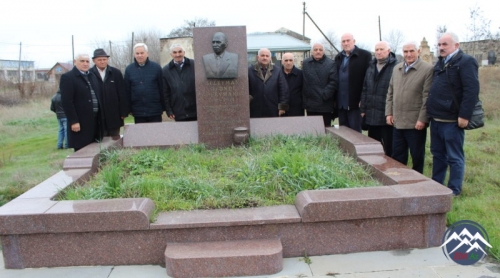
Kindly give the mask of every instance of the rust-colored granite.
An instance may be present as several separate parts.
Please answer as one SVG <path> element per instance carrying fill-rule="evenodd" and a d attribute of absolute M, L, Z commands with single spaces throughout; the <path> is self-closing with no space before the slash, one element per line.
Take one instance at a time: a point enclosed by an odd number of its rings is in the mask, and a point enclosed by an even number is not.
<path fill-rule="evenodd" d="M 286 117 L 264 118 L 250 118 L 251 130 L 251 136 L 257 137 L 262 136 L 277 134 L 294 135 L 292 134 L 313 135 L 321 135 L 325 134 L 325 127 L 321 116 L 309 116 L 305 117 Z"/>
<path fill-rule="evenodd" d="M 80 169 L 85 169 L 89 168 L 93 170 L 93 171 L 97 171 L 98 166 L 98 155 L 100 151 L 104 149 L 122 147 L 122 139 L 114 140 L 109 137 L 104 137 L 102 141 L 103 142 L 93 143 L 68 156 L 65 160 L 63 164 L 63 170 Z"/>
<path fill-rule="evenodd" d="M 234 129 L 238 127 L 244 127 L 250 130 L 250 123 L 249 119 L 250 111 L 249 106 L 248 69 L 246 41 L 246 27 L 242 26 L 222 27 L 219 26 L 215 27 L 202 27 L 193 29 L 193 37 L 195 69 L 196 95 L 198 127 L 199 142 L 205 144 L 209 147 L 223 148 L 233 145 L 233 139 Z M 233 53 L 238 55 L 237 78 L 221 79 L 208 79 L 206 75 L 203 55 L 215 55 L 212 46 L 212 41 L 213 35 L 217 32 L 222 32 L 226 35 L 228 42 L 228 46 L 225 51 Z"/>
<path fill-rule="evenodd" d="M 198 136 L 197 121 L 192 122 L 170 122 L 152 123 L 130 124 L 125 125 L 124 128 L 123 147 L 141 148 L 148 147 L 169 147 L 183 145 L 194 144 L 198 143 Z"/>
<path fill-rule="evenodd" d="M 383 155 L 384 153 L 381 143 L 360 133 L 349 128 L 344 126 L 339 126 L 337 127 L 330 127 L 326 128 L 326 133 L 332 134 L 333 137 L 338 139 L 341 148 L 348 153 L 356 157 L 363 155 Z"/>
<path fill-rule="evenodd" d="M 95 170 L 96 158 L 102 148 L 117 147 L 118 141 L 104 141 L 100 144 L 92 144 L 71 156 L 72 160 L 82 159 L 88 162 L 65 164 L 79 166 L 58 173 L 0 208 L 0 235 L 6 268 L 46 267 L 59 266 L 96 265 L 164 264 L 166 244 L 238 241 L 249 240 L 281 240 L 284 257 L 303 256 L 305 251 L 309 255 L 319 255 L 380 250 L 419 248 L 439 245 L 446 227 L 446 212 L 451 209 L 452 191 L 383 155 L 380 144 L 358 133 L 342 127 L 326 128 L 327 132 L 338 138 L 342 148 L 370 167 L 374 176 L 387 186 L 380 187 L 301 192 L 297 197 L 296 206 L 289 205 L 273 207 L 236 210 L 213 210 L 161 213 L 153 224 L 148 221 L 154 206 L 150 200 L 144 198 L 90 201 L 55 201 L 54 197 L 63 189 L 75 183 L 85 181 Z M 290 130 L 299 133 L 318 134 L 325 128 L 315 126 L 323 121 L 317 117 L 299 117 L 294 120 L 284 118 L 251 120 L 252 135 L 257 136 Z M 136 125 L 128 135 L 138 142 L 142 136 L 151 142 L 163 142 L 168 128 L 171 142 L 181 137 L 190 139 L 192 135 L 176 133 L 173 125 L 165 129 L 166 122 L 155 125 Z M 182 126 L 181 131 L 196 130 L 196 121 Z M 266 274 L 256 269 L 254 274 Z M 314 127 L 307 125 L 309 120 Z"/>
<path fill-rule="evenodd" d="M 195 228 L 202 227 L 234 226 L 238 225 L 262 225 L 272 223 L 294 223 L 302 221 L 294 205 L 281 205 L 283 206 L 260 207 L 254 208 L 232 209 L 204 210 L 161 212 L 155 222 L 151 224 L 151 229 Z"/>
<path fill-rule="evenodd" d="M 265 240 L 249 240 L 227 241 L 196 242 L 180 243 L 168 243 L 165 252 L 166 267 L 168 275 L 174 277 L 215 277 L 238 276 L 247 276 L 271 274 L 277 273 L 283 269 L 282 250 L 282 246 L 279 239 L 267 239 Z"/>

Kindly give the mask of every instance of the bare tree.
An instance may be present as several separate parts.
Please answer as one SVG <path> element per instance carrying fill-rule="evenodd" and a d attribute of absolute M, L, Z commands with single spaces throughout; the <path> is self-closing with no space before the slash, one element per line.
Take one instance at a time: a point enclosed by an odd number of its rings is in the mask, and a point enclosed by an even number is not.
<path fill-rule="evenodd" d="M 483 12 L 477 4 L 473 7 L 469 8 L 470 16 L 470 22 L 467 26 L 468 33 L 467 38 L 468 41 L 475 41 L 487 39 L 491 38 L 492 34 L 490 28 L 491 21 L 483 16 Z"/>
<path fill-rule="evenodd" d="M 119 69 L 123 72 L 133 59 L 132 54 L 132 43 L 130 39 L 126 38 L 124 40 L 119 42 L 105 41 L 98 41 L 94 42 L 95 48 L 103 48 L 110 57 L 109 63 L 110 65 Z M 150 30 L 143 30 L 134 33 L 134 45 L 141 42 L 146 44 L 148 47 L 149 60 L 160 63 L 160 44 L 161 32 L 155 28 Z"/>
<path fill-rule="evenodd" d="M 435 53 L 436 57 L 439 57 L 439 49 L 438 44 L 439 40 L 443 34 L 447 32 L 447 28 L 446 25 L 438 25 L 436 31 L 436 41 L 435 46 L 434 44 L 436 50 Z"/>
<path fill-rule="evenodd" d="M 405 41 L 405 37 L 402 31 L 396 29 L 392 29 L 389 33 L 388 35 L 383 38 L 387 43 L 389 43 L 392 52 L 397 53 L 401 53 L 401 44 Z"/>
<path fill-rule="evenodd" d="M 475 58 L 480 62 L 482 59 L 481 54 L 477 55 L 476 56 L 479 42 L 477 41 L 481 40 L 492 39 L 493 35 L 490 30 L 491 20 L 484 17 L 483 12 L 477 4 L 469 9 L 470 15 L 470 22 L 467 26 L 468 33 L 466 39 L 466 40 L 472 44 L 470 53 L 469 54 Z"/>
<path fill-rule="evenodd" d="M 177 28 L 171 30 L 171 32 L 166 36 L 170 38 L 177 37 L 192 37 L 193 35 L 193 28 L 196 27 L 211 27 L 215 26 L 215 21 L 209 21 L 208 19 L 204 18 L 196 18 L 193 20 L 185 20 L 185 24 L 184 25 Z"/>
<path fill-rule="evenodd" d="M 335 49 L 326 39 L 322 39 L 320 43 L 324 46 L 324 51 L 326 56 L 332 59 L 334 59 L 334 58 L 338 53 Z M 341 49 L 339 37 L 337 35 L 333 30 L 327 30 L 326 35 L 329 41 L 334 44 L 334 45 L 337 49 Z"/>

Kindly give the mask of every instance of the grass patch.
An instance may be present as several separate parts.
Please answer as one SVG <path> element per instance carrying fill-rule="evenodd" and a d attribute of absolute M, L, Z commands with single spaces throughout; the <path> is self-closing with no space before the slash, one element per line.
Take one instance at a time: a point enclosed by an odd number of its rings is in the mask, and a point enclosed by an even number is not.
<path fill-rule="evenodd" d="M 64 193 L 64 198 L 70 200 L 139 197 L 147 197 L 154 201 L 158 211 L 228 208 L 237 208 L 286 204 L 293 204 L 297 193 L 304 190 L 346 188 L 381 185 L 372 178 L 369 171 L 349 156 L 344 155 L 339 149 L 335 140 L 330 135 L 319 136 L 274 136 L 250 140 L 248 147 L 236 147 L 212 150 L 207 149 L 202 145 L 194 145 L 184 146 L 177 149 L 146 149 L 142 150 L 124 149 L 110 151 L 105 153 L 105 161 L 101 170 L 86 186 L 67 189 Z"/>

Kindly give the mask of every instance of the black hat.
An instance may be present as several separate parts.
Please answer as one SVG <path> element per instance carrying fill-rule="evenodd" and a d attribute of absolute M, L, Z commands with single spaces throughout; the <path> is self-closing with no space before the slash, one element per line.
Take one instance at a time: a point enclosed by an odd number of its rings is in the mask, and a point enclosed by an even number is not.
<path fill-rule="evenodd" d="M 110 57 L 103 49 L 99 48 L 94 51 L 94 55 L 93 55 L 92 59 L 99 57 Z"/>

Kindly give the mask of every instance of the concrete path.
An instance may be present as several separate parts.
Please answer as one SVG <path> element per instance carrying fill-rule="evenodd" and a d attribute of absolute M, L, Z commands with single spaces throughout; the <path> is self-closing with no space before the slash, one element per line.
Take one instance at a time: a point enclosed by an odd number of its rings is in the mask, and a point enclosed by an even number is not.
<path fill-rule="evenodd" d="M 448 260 L 443 254 L 441 248 L 436 248 L 389 251 L 382 251 L 310 257 L 310 264 L 305 263 L 305 258 L 290 258 L 284 259 L 284 269 L 278 274 L 252 277 L 313 277 L 362 278 L 413 277 L 438 278 L 449 278 L 453 277 L 480 278 L 500 277 L 500 264 L 489 262 L 480 262 L 472 266 L 462 266 Z M 137 278 L 146 278 L 167 277 L 166 269 L 160 266 L 153 265 L 74 267 L 41 268 L 35 269 L 12 270 L 4 268 L 3 256 L 0 256 L 0 278 L 29 278 L 33 277 L 42 278 Z"/>

